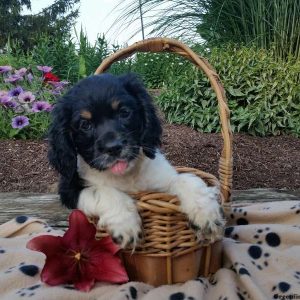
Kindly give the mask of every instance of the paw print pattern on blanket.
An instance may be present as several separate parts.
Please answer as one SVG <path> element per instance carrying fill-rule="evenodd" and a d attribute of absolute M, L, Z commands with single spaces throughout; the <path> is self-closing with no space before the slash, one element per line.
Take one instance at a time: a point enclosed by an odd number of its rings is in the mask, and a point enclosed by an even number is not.
<path fill-rule="evenodd" d="M 28 219 L 28 217 L 24 215 L 19 215 L 21 216 L 17 216 L 15 219 L 16 222 L 20 224 L 21 224 L 25 223 Z"/>
<path fill-rule="evenodd" d="M 127 300 L 133 300 L 138 299 L 140 298 L 138 294 L 140 293 L 147 294 L 149 291 L 150 290 L 145 288 L 141 289 L 140 287 L 139 291 L 136 287 L 132 286 L 127 287 L 129 288 L 124 288 L 119 291 L 125 293 L 125 296 Z"/>
<path fill-rule="evenodd" d="M 33 277 L 37 274 L 38 274 L 39 270 L 38 266 L 34 265 L 22 265 L 19 269 L 22 273 L 28 276 Z"/>
<path fill-rule="evenodd" d="M 251 275 L 247 269 L 246 268 L 245 264 L 237 262 L 236 262 L 229 268 L 232 270 L 237 274 L 242 275 L 246 275 L 251 276 Z"/>
<path fill-rule="evenodd" d="M 251 263 L 256 266 L 259 270 L 263 270 L 264 267 L 268 267 L 269 264 L 268 259 L 270 258 L 270 254 L 267 252 L 263 253 L 263 251 L 261 247 L 257 245 L 251 245 L 248 249 L 248 255 L 254 260 L 251 260 Z"/>
<path fill-rule="evenodd" d="M 289 209 L 294 210 L 295 210 L 295 213 L 298 214 L 300 213 L 300 203 L 296 204 L 298 205 L 294 205 Z"/>
<path fill-rule="evenodd" d="M 14 272 L 14 270 L 16 267 L 19 268 L 25 265 L 25 262 L 21 262 L 18 266 L 13 266 L 11 267 L 5 271 L 3 272 L 6 274 L 11 273 L 13 270 Z"/>
<path fill-rule="evenodd" d="M 208 289 L 208 280 L 206 278 L 202 278 L 198 277 L 200 278 L 195 279 L 195 281 L 200 282 L 204 287 L 204 292 L 206 293 Z"/>
<path fill-rule="evenodd" d="M 246 211 L 242 208 L 233 208 L 231 215 L 230 213 L 230 218 L 236 222 L 236 225 L 248 225 L 249 223 L 249 222 L 246 217 L 247 215 L 247 211 Z"/>
<path fill-rule="evenodd" d="M 225 230 L 224 235 L 225 237 L 229 237 L 235 240 L 238 240 L 239 238 L 238 234 L 234 233 L 233 230 L 234 232 L 234 227 L 230 226 L 231 227 L 227 227 Z"/>
<path fill-rule="evenodd" d="M 279 297 L 283 295 L 282 294 L 286 293 L 290 290 L 291 286 L 289 283 L 282 281 L 283 282 L 279 282 L 277 285 L 273 286 L 272 291 L 272 292 L 276 292 L 275 293 L 273 296 L 274 299 L 279 299 L 283 297 Z"/>
<path fill-rule="evenodd" d="M 176 292 L 178 293 L 174 293 L 170 295 L 169 300 L 195 300 L 195 298 L 191 296 L 187 296 L 182 292 Z"/>
<path fill-rule="evenodd" d="M 3 273 L 7 274 L 12 272 L 16 269 L 22 273 L 23 274 L 32 277 L 36 276 L 39 272 L 39 267 L 35 265 L 29 264 L 25 264 L 25 262 L 21 262 L 18 266 L 13 266 L 8 269 Z"/>
<path fill-rule="evenodd" d="M 25 297 L 30 297 L 34 296 L 37 289 L 41 287 L 40 283 L 35 285 L 29 287 L 23 288 L 22 288 L 15 293 L 20 297 L 24 298 Z"/>
<path fill-rule="evenodd" d="M 48 233 L 52 231 L 52 229 L 49 225 L 45 224 L 43 227 L 46 231 Z"/>
<path fill-rule="evenodd" d="M 264 240 L 268 246 L 273 247 L 277 247 L 281 244 L 281 240 L 279 235 L 276 233 L 274 232 L 267 232 L 271 229 L 268 227 L 264 228 L 266 229 L 258 229 L 257 232 L 253 237 L 255 239 L 259 239 L 261 238 L 261 234 L 264 234 L 266 231 L 267 233 L 264 235 Z M 263 242 L 262 240 L 258 240 L 257 244 L 262 244 Z"/>
<path fill-rule="evenodd" d="M 236 294 L 237 292 L 238 299 L 243 300 L 250 299 L 250 297 L 247 291 L 243 291 L 240 287 L 237 286 L 236 290 L 237 288 Z"/>
<path fill-rule="evenodd" d="M 300 284 L 300 272 L 299 271 L 295 271 L 294 274 L 294 278 L 298 279 L 299 281 L 296 283 Z"/>
<path fill-rule="evenodd" d="M 37 229 L 44 233 L 52 229 L 39 220 L 35 224 L 30 217 L 23 217 L 9 221 L 9 225 L 0 225 L 8 230 L 8 237 L 12 227 L 24 238 L 5 238 L 5 234 L 0 240 L 0 259 L 3 263 L 0 267 L 0 286 L 1 292 L 6 291 L 7 297 L 0 293 L 0 300 L 36 299 L 34 300 L 49 299 L 48 293 L 55 293 L 55 299 L 64 300 L 71 299 L 79 299 L 120 300 L 209 300 L 226 300 L 237 299 L 241 300 L 260 299 L 287 299 L 291 295 L 300 295 L 300 201 L 283 201 L 279 203 L 272 203 L 254 204 L 250 206 L 234 207 L 225 211 L 228 221 L 228 226 L 225 231 L 224 248 L 224 267 L 208 280 L 204 278 L 198 278 L 179 286 L 168 286 L 155 288 L 143 283 L 130 282 L 120 286 L 106 287 L 101 284 L 97 285 L 91 290 L 89 295 L 76 291 L 73 286 L 65 284 L 55 288 L 51 288 L 41 283 L 39 274 L 44 262 L 39 253 L 29 252 L 26 248 L 26 243 L 35 233 Z M 54 234 L 61 235 L 62 231 L 52 230 Z M 20 229 L 26 229 L 32 226 L 32 230 L 27 230 L 22 233 Z M 15 279 L 14 285 L 9 283 Z M 265 284 L 263 278 L 267 278 Z"/>

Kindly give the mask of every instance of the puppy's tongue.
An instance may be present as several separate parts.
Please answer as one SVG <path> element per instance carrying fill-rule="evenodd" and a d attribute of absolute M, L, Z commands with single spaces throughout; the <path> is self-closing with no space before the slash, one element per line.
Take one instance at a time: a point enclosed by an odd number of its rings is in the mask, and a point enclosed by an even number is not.
<path fill-rule="evenodd" d="M 125 161 L 118 161 L 110 167 L 111 172 L 116 175 L 123 175 L 128 166 L 128 163 Z"/>

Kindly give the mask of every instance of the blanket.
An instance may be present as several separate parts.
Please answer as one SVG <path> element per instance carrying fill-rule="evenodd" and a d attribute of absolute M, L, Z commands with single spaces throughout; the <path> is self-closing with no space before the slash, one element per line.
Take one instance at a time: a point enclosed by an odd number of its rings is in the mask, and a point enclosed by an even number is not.
<path fill-rule="evenodd" d="M 246 205 L 238 205 L 226 210 L 226 215 L 228 222 L 223 241 L 223 267 L 208 279 L 200 277 L 182 284 L 161 286 L 156 288 L 142 282 L 131 282 L 122 285 L 99 283 L 88 293 L 77 291 L 70 285 L 65 285 L 50 287 L 40 281 L 40 274 L 46 257 L 41 253 L 30 250 L 26 248 L 27 241 L 39 234 L 63 235 L 63 231 L 52 229 L 42 220 L 25 216 L 18 216 L 14 219 L 0 226 L 0 300 L 26 299 L 53 300 L 75 299 L 120 300 L 140 299 L 145 300 L 196 300 L 205 299 L 209 300 L 254 299 L 300 299 L 300 201 L 283 201 Z"/>

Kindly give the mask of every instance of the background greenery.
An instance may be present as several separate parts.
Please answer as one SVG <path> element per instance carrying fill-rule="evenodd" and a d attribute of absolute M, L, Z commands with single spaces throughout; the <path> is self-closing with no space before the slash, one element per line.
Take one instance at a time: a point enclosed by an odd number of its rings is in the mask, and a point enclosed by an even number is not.
<path fill-rule="evenodd" d="M 255 47 L 237 46 L 233 44 L 221 47 L 214 47 L 209 50 L 200 46 L 195 46 L 194 50 L 203 56 L 207 57 L 220 76 L 226 90 L 231 112 L 232 129 L 236 132 L 244 132 L 262 136 L 289 133 L 300 136 L 300 61 L 292 56 L 288 59 L 278 59 L 275 54 L 276 49 L 265 50 Z M 114 74 L 120 74 L 130 71 L 139 73 L 148 88 L 160 89 L 161 93 L 156 102 L 166 115 L 169 122 L 185 124 L 204 132 L 216 132 L 220 130 L 216 97 L 210 86 L 207 78 L 194 66 L 186 60 L 173 54 L 149 54 L 141 53 L 131 58 L 114 64 L 110 71 Z M 75 83 L 80 79 L 93 73 L 102 60 L 110 54 L 120 48 L 118 45 L 109 45 L 103 35 L 92 45 L 82 31 L 76 39 L 44 36 L 39 41 L 38 45 L 31 51 L 24 52 L 17 43 L 11 44 L 6 53 L 0 56 L 0 65 L 12 65 L 17 68 L 22 67 L 33 68 L 37 65 L 49 65 L 54 67 L 54 73 L 62 79 Z M 37 136 L 43 136 L 40 132 Z"/>
<path fill-rule="evenodd" d="M 263 136 L 270 135 L 278 135 L 284 133 L 293 133 L 300 136 L 300 61 L 292 59 L 278 61 L 272 51 L 258 50 L 254 47 L 242 47 L 236 48 L 233 44 L 222 48 L 213 48 L 211 52 L 205 54 L 220 76 L 226 92 L 231 113 L 231 121 L 233 132 L 247 132 L 251 134 Z M 183 123 L 205 132 L 211 132 L 220 131 L 217 106 L 217 100 L 208 80 L 199 69 L 186 63 L 179 76 L 171 74 L 163 89 L 162 93 L 157 101 L 170 122 Z"/>
<path fill-rule="evenodd" d="M 4 47 L 8 39 L 10 39 L 18 42 L 23 49 L 32 50 L 37 43 L 41 35 L 56 36 L 64 36 L 68 34 L 79 14 L 78 7 L 80 0 L 53 0 L 52 4 L 44 8 L 40 13 L 34 14 L 30 13 L 31 5 L 31 0 L 0 0 L 0 50 Z M 30 12 L 25 13 L 25 8 Z"/>
<path fill-rule="evenodd" d="M 199 41 L 209 47 L 221 46 L 228 43 L 234 43 L 238 45 L 254 45 L 260 48 L 269 49 L 273 49 L 274 55 L 278 58 L 286 59 L 291 55 L 300 58 L 300 0 L 193 0 L 171 0 L 167 1 L 155 0 L 140 0 L 144 14 L 144 20 L 145 26 L 152 29 L 150 33 L 152 35 L 174 36 L 179 37 L 189 43 L 192 41 Z M 133 20 L 139 20 L 140 16 L 140 10 L 139 1 L 133 0 L 121 0 L 118 7 L 121 11 L 115 26 L 123 28 L 128 28 Z M 139 30 L 133 33 L 134 36 Z"/>
<path fill-rule="evenodd" d="M 160 8 L 161 0 L 141 0 L 144 13 L 156 12 L 156 17 L 149 20 L 145 19 L 146 26 L 154 25 L 153 34 L 173 36 L 182 38 L 200 55 L 206 57 L 214 67 L 220 76 L 225 88 L 231 113 L 232 131 L 263 136 L 285 134 L 300 135 L 300 0 L 252 0 L 248 1 L 238 0 L 178 0 L 166 1 L 167 5 Z M 0 65 L 10 65 L 17 69 L 23 67 L 33 70 L 39 65 L 47 65 L 53 67 L 53 72 L 63 80 L 69 81 L 71 85 L 83 78 L 92 74 L 105 57 L 119 49 L 121 45 L 110 45 L 104 35 L 100 35 L 95 42 L 91 43 L 81 29 L 73 38 L 69 33 L 72 25 L 78 14 L 77 5 L 81 0 L 56 0 L 39 15 L 21 15 L 22 7 L 30 8 L 31 0 L 0 0 Z M 185 124 L 204 132 L 215 132 L 220 131 L 216 98 L 206 77 L 195 67 L 183 58 L 170 54 L 150 54 L 140 53 L 128 59 L 115 63 L 109 71 L 115 75 L 133 71 L 139 74 L 148 88 L 160 90 L 160 94 L 155 100 L 170 122 Z M 139 18 L 139 1 L 124 0 L 122 13 L 116 21 L 118 25 L 128 26 L 127 21 Z M 40 114 L 41 125 L 36 125 L 37 131 L 26 132 L 27 127 L 15 137 L 21 138 L 39 138 L 45 136 L 49 120 L 49 115 Z M 0 106 L 0 138 L 6 138 L 10 121 L 4 106 Z"/>

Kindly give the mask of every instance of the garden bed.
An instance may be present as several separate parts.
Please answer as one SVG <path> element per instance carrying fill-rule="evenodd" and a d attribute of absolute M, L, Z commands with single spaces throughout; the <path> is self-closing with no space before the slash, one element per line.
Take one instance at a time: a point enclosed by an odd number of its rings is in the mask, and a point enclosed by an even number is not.
<path fill-rule="evenodd" d="M 300 139 L 292 136 L 264 137 L 256 137 L 243 134 L 234 134 L 234 170 L 233 189 L 263 188 L 275 188 L 295 190 L 300 189 Z M 57 174 L 49 165 L 47 161 L 47 142 L 32 140 L 1 140 L 0 145 L 0 192 L 18 191 L 23 192 L 40 192 L 44 193 L 51 192 L 57 181 Z M 205 134 L 197 132 L 186 126 L 164 124 L 163 151 L 173 164 L 183 166 L 198 168 L 217 175 L 218 160 L 221 150 L 222 141 L 219 134 Z"/>

